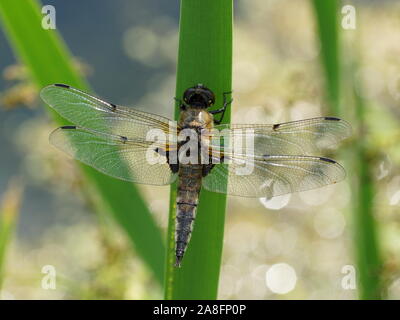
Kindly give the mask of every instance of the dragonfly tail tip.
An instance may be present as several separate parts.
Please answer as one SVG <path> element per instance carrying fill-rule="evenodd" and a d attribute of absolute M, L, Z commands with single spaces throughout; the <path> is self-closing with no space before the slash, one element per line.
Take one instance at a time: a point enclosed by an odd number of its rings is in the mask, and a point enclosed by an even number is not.
<path fill-rule="evenodd" d="M 176 256 L 176 261 L 174 265 L 176 267 L 180 268 L 181 266 L 181 262 L 183 257 L 181 256 Z"/>

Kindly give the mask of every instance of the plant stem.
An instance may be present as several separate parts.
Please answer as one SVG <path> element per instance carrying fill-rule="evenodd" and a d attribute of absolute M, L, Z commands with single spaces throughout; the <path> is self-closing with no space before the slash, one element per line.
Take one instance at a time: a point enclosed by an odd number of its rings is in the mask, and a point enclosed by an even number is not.
<path fill-rule="evenodd" d="M 372 171 L 371 161 L 365 146 L 365 115 L 365 105 L 363 100 L 355 90 L 355 81 L 359 81 L 352 77 L 357 71 L 357 66 L 355 62 L 361 60 L 352 58 L 354 43 L 346 51 L 349 56 L 345 61 L 354 60 L 354 62 L 344 64 L 345 79 L 340 78 L 340 65 L 338 19 L 340 12 L 339 0 L 312 0 L 316 15 L 321 45 L 321 61 L 325 75 L 327 96 L 331 112 L 335 115 L 349 115 L 354 112 L 340 108 L 341 93 L 340 86 L 341 80 L 353 79 L 347 83 L 352 90 L 349 94 L 355 98 L 355 112 L 356 118 L 352 121 L 353 125 L 358 131 L 358 135 L 354 142 L 354 147 L 346 153 L 348 160 L 348 177 L 352 186 L 352 218 L 353 236 L 358 284 L 358 291 L 360 299 L 381 299 L 381 272 L 382 264 L 376 231 L 377 227 L 374 218 L 373 197 L 375 189 L 371 171 Z M 357 87 L 362 87 L 358 82 Z"/>
<path fill-rule="evenodd" d="M 360 94 L 360 84 L 357 85 L 358 91 L 355 90 L 354 85 L 356 80 L 353 78 L 353 94 L 355 99 L 356 111 L 358 134 L 359 137 L 355 143 L 356 145 L 354 154 L 351 159 L 356 178 L 353 182 L 354 187 L 353 202 L 353 222 L 355 251 L 358 275 L 358 286 L 359 298 L 367 300 L 374 299 L 382 299 L 383 290 L 381 276 L 382 268 L 382 263 L 377 234 L 377 225 L 374 216 L 374 203 L 375 187 L 372 172 L 373 162 L 373 158 L 368 152 L 365 139 L 365 104 Z M 353 66 L 353 75 L 357 69 Z"/>
<path fill-rule="evenodd" d="M 326 97 L 330 107 L 330 111 L 337 115 L 340 114 L 339 104 L 340 94 L 340 63 L 339 52 L 338 29 L 338 21 L 337 14 L 339 14 L 339 0 L 312 0 L 316 17 L 317 26 L 321 48 L 321 61 L 325 76 Z"/>
<path fill-rule="evenodd" d="M 224 92 L 231 91 L 232 57 L 232 15 L 233 7 L 232 0 L 181 0 L 179 47 L 176 94 L 177 97 L 182 97 L 183 91 L 201 82 L 217 95 L 216 106 L 221 106 Z M 216 299 L 217 295 L 223 240 L 226 200 L 226 195 L 211 193 L 203 189 L 201 192 L 196 221 L 191 241 L 180 268 L 174 268 L 175 247 L 174 238 L 176 207 L 176 185 L 171 187 L 169 224 L 168 231 L 165 288 L 165 299 Z M 229 122 L 230 114 L 229 110 L 225 114 L 224 123 Z M 178 105 L 175 105 L 175 116 L 178 117 L 179 111 Z"/>
<path fill-rule="evenodd" d="M 14 233 L 16 224 L 18 219 L 22 198 L 23 188 L 19 182 L 13 179 L 5 193 L 2 197 L 0 205 L 0 291 L 3 284 L 4 278 L 4 274 L 6 257 L 7 251 L 10 245 L 11 239 Z"/>

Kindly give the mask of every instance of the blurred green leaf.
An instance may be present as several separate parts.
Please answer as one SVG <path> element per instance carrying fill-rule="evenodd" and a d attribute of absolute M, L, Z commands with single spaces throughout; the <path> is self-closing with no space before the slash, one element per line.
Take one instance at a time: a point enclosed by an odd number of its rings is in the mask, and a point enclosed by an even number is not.
<path fill-rule="evenodd" d="M 18 0 L 8 1 L 0 0 L 0 17 L 7 35 L 15 53 L 24 65 L 28 67 L 33 81 L 40 88 L 53 83 L 65 83 L 78 88 L 88 90 L 88 85 L 71 65 L 71 56 L 61 38 L 56 30 L 44 30 L 41 23 L 43 16 L 38 2 L 34 0 Z M 160 231 L 149 212 L 146 205 L 133 184 L 106 176 L 87 166 L 81 165 L 82 171 L 87 179 L 96 191 L 96 200 L 101 198 L 101 203 L 96 202 L 100 209 L 110 212 L 127 234 L 135 248 L 154 273 L 157 280 L 163 284 L 165 251 Z M 59 125 L 67 122 L 52 111 L 52 116 Z"/>
<path fill-rule="evenodd" d="M 12 236 L 14 232 L 19 213 L 20 208 L 23 189 L 21 185 L 13 179 L 10 184 L 7 190 L 3 196 L 2 200 L 0 204 L 0 291 L 4 280 L 4 273 L 7 249 L 8 249 Z"/>
<path fill-rule="evenodd" d="M 347 154 L 350 161 L 346 162 L 350 167 L 348 171 L 352 186 L 352 193 L 353 233 L 358 279 L 358 291 L 360 299 L 381 299 L 381 285 L 380 274 L 382 265 L 376 232 L 377 227 L 375 222 L 373 201 L 375 190 L 372 174 L 371 160 L 368 155 L 365 146 L 365 117 L 365 105 L 362 99 L 356 91 L 354 87 L 356 79 L 352 79 L 350 85 L 353 90 L 352 94 L 355 98 L 355 108 L 356 118 L 352 122 L 354 127 L 358 129 L 359 134 L 351 150 Z M 355 64 L 343 64 L 340 59 L 339 48 L 338 16 L 340 15 L 340 0 L 312 0 L 316 16 L 321 46 L 321 58 L 325 76 L 327 97 L 332 115 L 348 115 L 352 113 L 340 108 L 341 93 L 340 89 L 341 77 L 340 66 L 344 65 L 348 68 L 344 72 L 350 80 L 357 71 Z"/>
<path fill-rule="evenodd" d="M 355 124 L 358 129 L 358 138 L 355 142 L 351 159 L 352 169 L 355 174 L 353 193 L 353 206 L 354 244 L 358 274 L 359 293 L 359 297 L 366 300 L 375 299 L 381 299 L 383 294 L 382 281 L 382 265 L 380 249 L 378 242 L 377 231 L 377 223 L 375 218 L 374 201 L 376 190 L 373 176 L 374 160 L 369 151 L 365 135 L 366 129 L 366 121 L 365 116 L 366 108 L 364 100 L 360 95 L 362 88 L 361 79 L 353 79 L 352 86 L 355 104 L 356 117 Z M 357 67 L 355 63 L 351 67 L 349 78 L 356 73 Z M 354 88 L 357 80 L 357 90 Z"/>
<path fill-rule="evenodd" d="M 339 114 L 340 82 L 339 46 L 338 37 L 338 24 L 339 4 L 339 0 L 312 0 L 313 5 L 316 13 L 317 26 L 321 48 L 321 58 L 325 76 L 326 88 L 326 94 L 331 111 L 335 114 Z"/>
<path fill-rule="evenodd" d="M 232 59 L 232 16 L 233 6 L 231 0 L 181 0 L 179 47 L 176 96 L 181 97 L 186 89 L 195 85 L 201 83 L 212 89 L 217 98 L 215 106 L 222 106 L 223 92 L 231 91 Z M 175 256 L 175 247 L 174 238 L 176 207 L 176 185 L 171 188 L 170 212 L 167 245 L 166 276 L 165 295 L 166 299 L 216 299 L 217 295 L 223 240 L 226 202 L 226 196 L 202 190 L 192 238 L 182 262 L 182 268 L 174 268 Z M 225 122 L 229 122 L 230 114 L 229 109 L 225 116 Z M 175 110 L 176 117 L 178 118 L 179 110 L 177 103 Z"/>

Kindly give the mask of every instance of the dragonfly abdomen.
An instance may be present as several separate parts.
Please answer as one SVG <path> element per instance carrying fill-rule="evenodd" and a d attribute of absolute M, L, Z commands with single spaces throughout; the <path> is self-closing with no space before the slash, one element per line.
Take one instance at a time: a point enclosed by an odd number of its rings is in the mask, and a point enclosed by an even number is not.
<path fill-rule="evenodd" d="M 190 240 L 196 214 L 199 195 L 201 187 L 202 171 L 202 165 L 180 165 L 179 172 L 177 203 L 176 226 L 175 230 L 176 252 L 176 262 L 175 266 L 179 266 Z"/>

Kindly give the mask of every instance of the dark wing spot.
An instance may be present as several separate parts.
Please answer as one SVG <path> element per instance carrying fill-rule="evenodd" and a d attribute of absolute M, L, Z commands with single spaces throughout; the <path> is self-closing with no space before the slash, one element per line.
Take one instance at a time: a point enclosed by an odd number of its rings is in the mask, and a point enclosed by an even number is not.
<path fill-rule="evenodd" d="M 59 128 L 67 130 L 72 129 L 76 129 L 76 126 L 68 125 L 70 126 L 64 126 L 61 127 Z"/>
<path fill-rule="evenodd" d="M 274 124 L 273 126 L 273 130 L 277 130 L 279 128 L 280 124 Z"/>
<path fill-rule="evenodd" d="M 124 136 L 120 136 L 122 143 L 126 143 L 128 139 L 128 138 Z"/>
<path fill-rule="evenodd" d="M 332 117 L 324 117 L 325 120 L 337 121 L 341 121 L 341 119 L 340 118 Z"/>
<path fill-rule="evenodd" d="M 114 113 L 115 111 L 117 108 L 118 107 L 114 104 L 110 103 L 110 105 L 112 109 L 111 109 Z"/>
<path fill-rule="evenodd" d="M 336 164 L 337 162 L 331 159 L 323 157 L 319 157 L 320 160 L 327 162 Z"/>
<path fill-rule="evenodd" d="M 61 84 L 54 84 L 54 86 L 61 87 L 69 89 L 71 87 L 69 85 Z"/>

